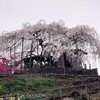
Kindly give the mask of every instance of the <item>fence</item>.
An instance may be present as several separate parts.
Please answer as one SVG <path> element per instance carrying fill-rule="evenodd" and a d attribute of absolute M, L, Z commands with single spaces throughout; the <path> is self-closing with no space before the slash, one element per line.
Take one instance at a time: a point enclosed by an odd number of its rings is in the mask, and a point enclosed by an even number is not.
<path fill-rule="evenodd" d="M 86 75 L 99 75 L 97 73 L 97 69 L 87 69 L 77 70 L 65 68 L 59 67 L 44 67 L 36 66 L 32 68 L 32 72 L 36 74 L 46 74 L 47 72 L 47 74 L 51 73 L 60 74 L 72 74 L 77 75 L 75 74 Z"/>
<path fill-rule="evenodd" d="M 88 78 L 100 78 L 100 76 L 96 75 L 85 75 L 75 74 L 77 75 L 71 74 L 57 74 L 53 73 L 45 74 L 32 74 L 34 73 L 30 74 L 34 76 L 36 75 L 36 76 L 49 77 L 61 78 L 66 79 L 71 78 L 78 77 L 82 78 L 80 77 L 85 78 L 87 77 Z"/>

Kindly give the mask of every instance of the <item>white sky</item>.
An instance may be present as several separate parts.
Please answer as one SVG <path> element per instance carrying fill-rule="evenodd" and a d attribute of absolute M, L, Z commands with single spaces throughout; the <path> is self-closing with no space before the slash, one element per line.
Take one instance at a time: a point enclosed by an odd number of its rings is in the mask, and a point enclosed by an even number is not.
<path fill-rule="evenodd" d="M 37 22 L 41 19 L 43 19 L 47 22 L 58 21 L 60 19 L 61 19 L 66 22 L 66 26 L 71 27 L 78 25 L 82 25 L 83 24 L 91 26 L 89 27 L 94 27 L 94 28 L 100 35 L 100 27 L 99 29 L 100 23 L 100 0 L 0 0 L 0 32 L 5 31 L 11 31 L 16 30 L 22 28 L 22 24 L 26 22 L 33 24 Z"/>

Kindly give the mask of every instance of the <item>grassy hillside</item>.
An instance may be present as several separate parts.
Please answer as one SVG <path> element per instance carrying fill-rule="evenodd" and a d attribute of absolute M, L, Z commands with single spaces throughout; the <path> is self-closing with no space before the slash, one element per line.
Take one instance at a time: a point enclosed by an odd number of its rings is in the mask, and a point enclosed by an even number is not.
<path fill-rule="evenodd" d="M 99 92 L 100 86 L 100 77 L 90 77 L 76 76 L 70 77 L 66 79 L 61 78 L 47 77 L 38 76 L 32 75 L 16 75 L 16 76 L 0 78 L 0 95 L 6 94 L 10 95 L 8 94 L 16 94 L 14 93 L 21 94 L 27 94 L 28 92 L 32 92 L 45 90 L 49 89 L 49 90 L 51 89 L 64 87 L 62 89 L 62 93 L 65 93 L 69 95 L 72 91 L 73 92 L 72 90 L 78 91 L 80 94 L 83 90 L 83 94 L 86 93 L 85 95 L 89 96 L 87 97 L 91 97 L 93 98 L 98 96 L 99 98 L 100 90 Z M 49 96 L 60 95 L 60 91 L 53 92 L 56 90 L 53 90 L 51 94 L 49 91 Z M 65 89 L 65 87 L 68 87 L 68 89 Z M 87 88 L 84 87 L 87 86 Z M 88 89 L 87 90 L 87 91 L 84 90 Z M 42 94 L 41 94 L 42 96 L 44 95 Z M 41 91 L 39 94 L 40 95 Z M 88 95 L 87 93 L 88 91 Z M 80 96 L 79 97 L 80 99 Z"/>
<path fill-rule="evenodd" d="M 51 78 L 47 78 L 39 77 L 28 75 L 29 76 L 25 75 L 21 75 L 21 76 L 10 77 L 9 79 L 9 77 L 5 78 L 0 78 L 0 95 L 4 94 L 17 93 L 23 93 L 32 91 L 45 90 L 43 89 L 54 88 L 55 86 L 55 79 Z"/>

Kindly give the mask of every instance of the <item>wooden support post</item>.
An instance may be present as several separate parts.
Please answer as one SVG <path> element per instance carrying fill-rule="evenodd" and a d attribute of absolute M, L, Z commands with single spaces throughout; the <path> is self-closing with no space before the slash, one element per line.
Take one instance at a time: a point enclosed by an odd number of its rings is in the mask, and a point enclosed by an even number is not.
<path fill-rule="evenodd" d="M 3 95 L 3 100 L 6 100 L 6 95 Z"/>
<path fill-rule="evenodd" d="M 64 76 L 66 74 L 66 55 L 67 54 L 63 53 L 63 64 L 64 72 Z M 64 77 L 64 78 L 65 78 L 66 77 Z"/>
<path fill-rule="evenodd" d="M 48 100 L 49 96 L 48 98 L 48 91 L 46 91 L 46 100 Z"/>
<path fill-rule="evenodd" d="M 11 57 L 11 46 L 10 48 L 10 57 Z M 11 58 L 10 58 L 10 59 L 11 59 Z"/>
<path fill-rule="evenodd" d="M 37 57 L 38 57 L 39 53 L 38 53 L 38 42 L 37 42 Z M 37 58 L 37 65 L 39 65 L 39 62 L 38 62 L 39 58 Z M 37 40 L 38 41 L 38 40 Z"/>
<path fill-rule="evenodd" d="M 46 72 L 46 77 L 47 79 L 48 75 Z"/>
<path fill-rule="evenodd" d="M 86 84 L 85 86 L 85 93 L 89 100 L 90 100 L 90 97 L 88 93 L 88 88 Z"/>
<path fill-rule="evenodd" d="M 22 63 L 23 57 L 23 51 L 24 41 L 24 37 L 22 37 L 22 47 L 21 58 L 21 71 L 22 69 L 23 65 L 22 67 L 23 61 Z"/>
<path fill-rule="evenodd" d="M 30 93 L 31 99 L 32 100 L 32 92 Z"/>
<path fill-rule="evenodd" d="M 60 97 L 62 97 L 62 91 L 60 87 L 59 91 L 60 93 Z"/>
<path fill-rule="evenodd" d="M 32 67 L 32 62 L 33 64 L 32 59 L 32 55 L 33 43 L 33 37 L 32 39 L 31 46 L 30 55 L 29 66 L 30 70 Z"/>
<path fill-rule="evenodd" d="M 15 94 L 15 100 L 18 100 L 18 96 L 19 95 Z"/>
<path fill-rule="evenodd" d="M 15 34 L 14 45 L 14 56 L 15 58 L 16 46 L 16 32 Z"/>

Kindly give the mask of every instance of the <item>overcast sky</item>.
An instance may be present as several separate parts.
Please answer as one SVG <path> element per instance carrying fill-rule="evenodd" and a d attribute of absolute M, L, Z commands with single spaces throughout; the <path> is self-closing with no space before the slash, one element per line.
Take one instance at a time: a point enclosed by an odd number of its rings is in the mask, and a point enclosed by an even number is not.
<path fill-rule="evenodd" d="M 66 26 L 71 27 L 84 24 L 85 25 L 89 25 L 90 27 L 94 27 L 96 31 L 100 34 L 100 0 L 0 0 L 0 32 L 4 31 L 11 31 L 16 30 L 22 28 L 22 24 L 26 22 L 33 24 L 37 22 L 41 19 L 43 19 L 47 22 L 58 21 L 60 19 L 61 19 L 66 22 Z"/>

